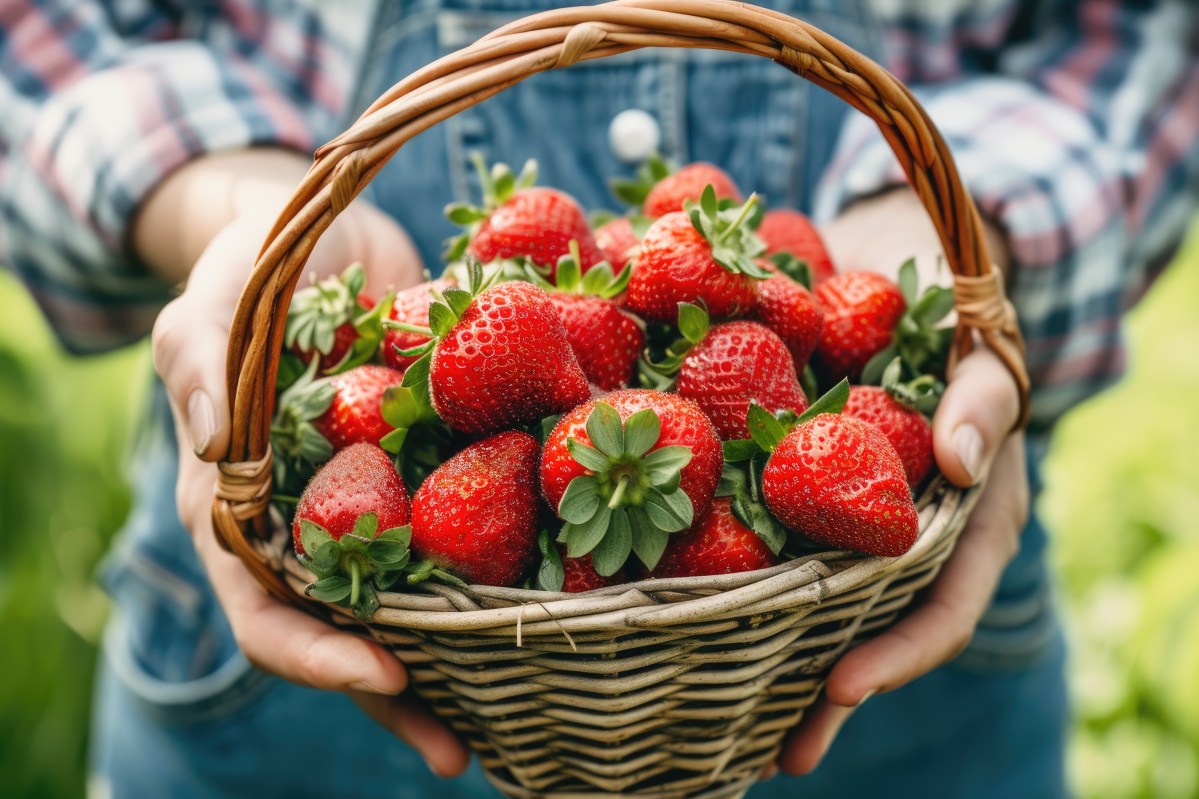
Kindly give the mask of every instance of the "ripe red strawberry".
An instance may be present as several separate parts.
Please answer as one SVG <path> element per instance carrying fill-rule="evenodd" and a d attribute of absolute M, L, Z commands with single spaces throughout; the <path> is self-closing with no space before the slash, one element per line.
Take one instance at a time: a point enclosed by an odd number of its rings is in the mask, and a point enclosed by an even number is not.
<path fill-rule="evenodd" d="M 588 382 L 571 349 L 561 319 L 544 291 L 528 283 L 510 281 L 483 291 L 473 299 L 432 350 L 429 372 L 429 385 L 433 407 L 444 422 L 459 431 L 474 434 L 487 434 L 568 410 L 590 398 Z"/>
<path fill-rule="evenodd" d="M 650 576 L 660 578 L 706 576 L 735 573 L 767 568 L 777 565 L 780 561 L 758 534 L 738 520 L 731 510 L 732 500 L 726 496 L 714 499 L 710 511 L 690 529 L 672 538 L 657 566 L 651 571 Z"/>
<path fill-rule="evenodd" d="M 620 572 L 606 577 L 598 573 L 595 568 L 592 555 L 588 554 L 578 558 L 571 558 L 566 556 L 566 547 L 557 544 L 565 574 L 561 590 L 570 593 L 577 593 L 620 584 L 625 581 L 623 576 Z"/>
<path fill-rule="evenodd" d="M 725 318 L 746 314 L 753 310 L 757 297 L 755 280 L 768 278 L 770 274 L 752 260 L 762 249 L 761 243 L 745 225 L 756 199 L 752 198 L 743 206 L 718 212 L 713 192 L 706 192 L 701 206 L 693 206 L 688 213 L 670 213 L 658 219 L 646 233 L 629 282 L 625 306 L 648 321 L 674 322 L 680 302 L 703 304 L 713 318 Z"/>
<path fill-rule="evenodd" d="M 394 428 L 382 418 L 381 405 L 384 393 L 389 387 L 401 385 L 403 373 L 384 366 L 366 364 L 336 375 L 329 379 L 335 391 L 331 403 L 326 411 L 313 421 L 314 426 L 329 442 L 335 451 L 361 441 L 376 444 Z"/>
<path fill-rule="evenodd" d="M 823 323 L 823 315 L 810 291 L 767 260 L 761 264 L 772 273 L 771 277 L 757 283 L 758 296 L 754 315 L 782 339 L 791 353 L 797 373 L 801 373 L 808 362 L 816 346 Z"/>
<path fill-rule="evenodd" d="M 565 522 L 560 539 L 567 544 L 570 558 L 593 552 L 597 571 L 602 575 L 616 574 L 633 550 L 648 567 L 655 565 L 669 534 L 684 529 L 707 510 L 720 477 L 723 460 L 721 444 L 710 421 L 694 403 L 680 396 L 644 389 L 626 389 L 580 406 L 562 417 L 548 437 L 541 457 L 541 486 L 548 503 Z"/>
<path fill-rule="evenodd" d="M 408 564 L 407 530 L 403 528 L 410 522 L 410 504 L 405 486 L 386 453 L 374 444 L 359 443 L 341 450 L 315 474 L 306 487 L 297 505 L 292 528 L 295 550 L 309 568 L 322 579 L 309 587 L 309 594 L 325 601 L 347 603 L 361 616 L 369 616 L 378 605 L 374 589 L 386 590 Z"/>
<path fill-rule="evenodd" d="M 537 550 L 538 520 L 537 465 L 539 446 L 535 438 L 525 433 L 510 430 L 470 445 L 439 466 L 418 489 L 412 503 L 412 550 L 423 558 L 466 579 L 470 583 L 500 586 L 512 586 L 534 561 Z"/>
<path fill-rule="evenodd" d="M 583 210 L 572 197 L 555 189 L 534 186 L 536 175 L 535 162 L 529 161 L 519 176 L 513 176 L 506 165 L 498 164 L 490 171 L 479 158 L 476 165 L 483 188 L 484 204 L 482 208 L 459 204 L 446 208 L 450 220 L 469 227 L 469 234 L 454 241 L 448 254 L 451 261 L 466 252 L 482 263 L 521 257 L 528 259 L 533 265 L 549 270 L 551 282 L 559 258 L 569 253 L 570 241 L 577 241 L 580 252 L 580 265 L 583 273 L 603 259 Z"/>
<path fill-rule="evenodd" d="M 845 414 L 820 414 L 794 428 L 776 446 L 762 473 L 762 491 L 767 507 L 784 525 L 821 544 L 882 556 L 898 556 L 909 550 L 917 538 L 919 521 L 902 463 L 885 436 L 875 427 Z"/>
<path fill-rule="evenodd" d="M 916 409 L 903 404 L 883 387 L 869 386 L 852 386 L 843 413 L 869 423 L 881 431 L 894 448 L 903 465 L 909 486 L 916 486 L 931 470 L 934 460 L 932 429 L 928 419 Z"/>
<path fill-rule="evenodd" d="M 613 219 L 597 228 L 594 233 L 594 239 L 604 258 L 616 270 L 622 270 L 631 258 L 636 254 L 640 241 L 635 232 L 629 217 L 621 216 Z"/>
<path fill-rule="evenodd" d="M 807 263 L 812 276 L 812 285 L 817 285 L 832 276 L 836 271 L 819 232 L 808 217 L 799 211 L 788 209 L 775 209 L 765 213 L 756 233 L 765 244 L 767 254 L 787 253 L 799 260 Z"/>
<path fill-rule="evenodd" d="M 783 410 L 791 410 L 800 415 L 809 405 L 799 382 L 791 354 L 782 340 L 764 325 L 750 321 L 734 321 L 713 326 L 700 342 L 689 351 L 680 369 L 676 389 L 679 395 L 694 400 L 709 418 L 723 440 L 748 438 L 746 419 L 751 399 L 772 413 Z"/>
<path fill-rule="evenodd" d="M 633 318 L 624 312 L 611 300 L 596 296 L 552 292 L 549 296 L 561 319 L 571 348 L 588 381 L 606 391 L 627 387 L 633 379 L 638 359 L 645 345 L 645 333 Z"/>
<path fill-rule="evenodd" d="M 284 340 L 285 345 L 307 365 L 316 354 L 320 356 L 319 371 L 323 373 L 334 369 L 349 357 L 354 344 L 362 335 L 355 325 L 356 321 L 374 307 L 374 300 L 363 292 L 365 285 L 365 272 L 361 264 L 353 264 L 339 276 L 333 276 L 295 291 L 289 308 Z"/>
<path fill-rule="evenodd" d="M 435 299 L 435 292 L 441 292 L 455 285 L 453 281 L 446 278 L 440 278 L 401 291 L 396 294 L 389 318 L 408 325 L 427 327 L 429 323 L 429 306 Z M 409 356 L 401 355 L 399 351 L 416 348 L 427 342 L 429 338 L 420 334 L 393 328 L 386 329 L 380 351 L 385 363 L 390 367 L 402 372 L 418 359 L 419 355 Z"/>
<path fill-rule="evenodd" d="M 684 210 L 685 201 L 699 201 L 704 189 L 709 185 L 713 186 L 717 199 L 730 199 L 738 203 L 742 202 L 741 193 L 729 175 L 717 166 L 703 162 L 696 162 L 684 166 L 672 174 L 667 175 L 653 185 L 646 196 L 641 211 L 648 217 L 657 218 L 669 213 Z"/>
<path fill-rule="evenodd" d="M 836 274 L 816 287 L 815 296 L 823 314 L 823 323 L 816 350 L 826 376 L 832 379 L 844 377 L 856 382 L 867 362 L 891 343 L 894 329 L 907 306 L 898 284 L 876 273 L 855 271 Z"/>

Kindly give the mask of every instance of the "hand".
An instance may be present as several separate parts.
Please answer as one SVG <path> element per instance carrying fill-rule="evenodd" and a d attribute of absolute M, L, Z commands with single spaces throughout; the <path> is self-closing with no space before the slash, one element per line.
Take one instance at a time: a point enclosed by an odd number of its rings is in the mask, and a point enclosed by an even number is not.
<path fill-rule="evenodd" d="M 1029 497 L 1021 435 L 1009 435 L 1017 418 L 1019 406 L 1016 386 L 997 356 L 981 345 L 958 364 L 933 421 L 935 456 L 941 472 L 956 486 L 969 487 L 990 474 L 987 485 L 953 552 L 932 587 L 914 611 L 879 636 L 849 651 L 831 670 L 823 696 L 790 735 L 778 759 L 778 767 L 792 775 L 808 774 L 819 764 L 840 729 L 853 710 L 872 695 L 893 690 L 950 661 L 965 648 L 992 596 L 1003 570 L 1015 554 L 1028 511 Z M 846 269 L 869 269 L 894 277 L 900 261 L 915 254 L 923 286 L 940 277 L 936 265 L 941 249 L 933 226 L 911 190 L 898 190 L 853 206 L 825 231 L 834 262 Z M 991 250 L 1002 267 L 1007 260 L 1000 233 L 990 228 Z"/>
<path fill-rule="evenodd" d="M 256 667 L 302 685 L 348 693 L 371 717 L 419 751 L 436 774 L 449 777 L 464 772 L 470 757 L 456 737 L 406 695 L 407 675 L 401 663 L 386 649 L 359 636 L 338 630 L 266 595 L 238 558 L 222 550 L 214 536 L 210 511 L 217 473 L 215 462 L 226 457 L 229 439 L 229 417 L 225 378 L 227 340 L 234 307 L 277 211 L 298 183 L 306 164 L 301 160 L 285 165 L 267 180 L 252 187 L 253 202 L 235 203 L 219 228 L 210 218 L 200 222 L 218 229 L 214 236 L 196 232 L 185 204 L 164 208 L 162 203 L 198 195 L 200 200 L 213 198 L 211 190 L 211 174 L 197 176 L 207 165 L 199 164 L 177 178 L 191 183 L 186 191 L 177 183 L 161 188 L 143 213 L 134 237 L 164 275 L 186 270 L 177 263 L 191 257 L 186 242 L 201 248 L 182 295 L 165 307 L 156 322 L 152 338 L 155 366 L 169 392 L 181 451 L 177 501 L 180 517 L 189 531 L 241 650 Z M 380 290 L 391 284 L 400 287 L 416 283 L 421 276 L 420 259 L 404 231 L 378 210 L 357 202 L 344 212 L 321 238 L 304 271 L 319 276 L 338 273 L 354 261 L 362 261 L 368 273 L 368 285 Z M 146 229 L 150 225 L 166 225 L 178 235 L 163 238 L 160 228 Z M 260 163 L 253 159 L 234 172 Z"/>

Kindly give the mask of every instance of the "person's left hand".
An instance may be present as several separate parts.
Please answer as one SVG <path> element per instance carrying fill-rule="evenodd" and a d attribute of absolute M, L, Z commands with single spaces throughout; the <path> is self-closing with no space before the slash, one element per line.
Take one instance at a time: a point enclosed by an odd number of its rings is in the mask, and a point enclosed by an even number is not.
<path fill-rule="evenodd" d="M 987 477 L 986 488 L 941 573 L 915 610 L 879 636 L 849 651 L 831 670 L 822 698 L 806 712 L 803 721 L 791 732 L 776 762 L 789 775 L 807 774 L 818 766 L 845 721 L 869 696 L 893 690 L 950 661 L 965 648 L 990 601 L 1005 566 L 1015 555 L 1030 503 L 1021 434 L 1009 435 L 1018 417 L 1019 403 L 1016 385 L 997 356 L 981 346 L 958 363 L 933 421 L 935 455 L 939 469 L 955 486 L 968 487 Z M 927 283 L 942 249 L 924 210 L 911 190 L 899 190 L 854 205 L 825 231 L 827 244 L 840 270 L 867 269 L 894 277 L 900 261 L 915 255 L 923 283 Z M 991 228 L 992 254 L 999 266 L 1006 266 L 1006 250 L 997 232 Z"/>

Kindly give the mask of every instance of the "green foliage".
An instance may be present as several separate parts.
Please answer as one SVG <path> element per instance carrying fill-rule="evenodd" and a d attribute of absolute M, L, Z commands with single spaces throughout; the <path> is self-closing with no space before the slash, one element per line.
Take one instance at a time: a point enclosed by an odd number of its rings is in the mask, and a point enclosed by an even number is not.
<path fill-rule="evenodd" d="M 1195 236 L 1130 317 L 1130 375 L 1119 385 L 1067 416 L 1056 435 L 1046 472 L 1047 488 L 1041 508 L 1054 534 L 1056 566 L 1062 582 L 1072 648 L 1071 682 L 1076 718 L 1070 765 L 1077 793 L 1086 799 L 1164 799 L 1199 796 L 1199 456 L 1199 360 L 1195 348 L 1199 333 L 1195 302 L 1199 294 L 1199 236 Z"/>
<path fill-rule="evenodd" d="M 96 647 L 107 612 L 105 597 L 93 580 L 95 568 L 129 509 L 129 494 L 121 473 L 130 424 L 143 405 L 142 387 L 151 370 L 145 346 L 98 358 L 72 359 L 62 354 L 29 298 L 9 274 L 0 270 L 0 481 L 0 534 L 6 555 L 0 562 L 0 641 L 0 674 L 0 772 L 5 773 L 5 796 L 75 797 L 83 795 L 86 738 Z"/>

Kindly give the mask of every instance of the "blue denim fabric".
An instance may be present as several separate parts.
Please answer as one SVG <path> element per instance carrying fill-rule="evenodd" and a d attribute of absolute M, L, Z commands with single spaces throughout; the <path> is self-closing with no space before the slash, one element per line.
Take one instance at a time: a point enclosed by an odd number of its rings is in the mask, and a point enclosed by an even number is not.
<path fill-rule="evenodd" d="M 270 796 L 475 797 L 495 795 L 476 767 L 459 781 L 437 781 L 414 754 L 367 718 L 344 696 L 303 689 L 255 671 L 239 653 L 174 508 L 176 453 L 168 404 L 157 385 L 134 465 L 135 510 L 103 576 L 118 611 L 106 637 L 93 734 L 93 777 L 116 797 L 211 797 Z M 664 155 L 679 160 L 707 160 L 726 165 L 741 186 L 758 189 L 775 203 L 807 208 L 821 167 L 829 157 L 846 105 L 770 62 L 723 53 L 655 49 L 539 75 L 415 138 L 373 181 L 367 192 L 411 231 L 428 265 L 438 264 L 442 240 L 455 232 L 441 214 L 445 203 L 476 196 L 468 158 L 472 149 L 515 165 L 536 156 L 544 183 L 571 191 L 588 208 L 611 206 L 606 179 L 629 171 L 610 151 L 606 135 L 611 118 L 630 107 L 649 111 L 661 125 Z M 973 644 L 957 661 L 892 694 L 873 699 L 854 715 L 818 773 L 803 781 L 780 777 L 754 789 L 751 796 L 857 796 L 884 790 L 901 797 L 1054 797 L 1064 795 L 1061 764 L 1065 711 L 1060 634 L 1049 601 L 1044 532 L 1034 519 Z M 550 0 L 405 0 L 379 4 L 357 105 L 361 109 L 394 81 L 510 19 L 558 4 Z M 877 34 L 858 0 L 778 0 L 768 5 L 810 21 L 868 54 L 878 51 Z"/>

